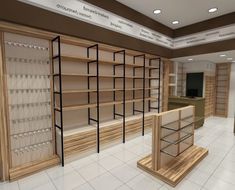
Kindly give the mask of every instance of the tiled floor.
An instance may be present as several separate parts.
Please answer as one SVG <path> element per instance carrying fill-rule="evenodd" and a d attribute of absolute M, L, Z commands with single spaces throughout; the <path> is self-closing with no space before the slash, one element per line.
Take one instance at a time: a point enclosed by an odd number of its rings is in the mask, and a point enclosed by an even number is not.
<path fill-rule="evenodd" d="M 34 175 L 12 183 L 0 183 L 0 190 L 116 190 L 169 190 L 174 189 L 155 178 L 144 172 L 136 167 L 137 160 L 138 160 L 151 152 L 151 134 L 145 136 L 136 138 L 126 143 L 104 150 L 99 154 L 95 154 L 68 164 L 63 168 L 59 166 L 55 167 Z M 175 189 L 182 190 L 235 190 L 235 137 L 233 134 L 233 119 L 226 119 L 214 117 L 206 120 L 204 127 L 195 131 L 195 144 L 209 148 L 209 155 L 178 185 Z"/>

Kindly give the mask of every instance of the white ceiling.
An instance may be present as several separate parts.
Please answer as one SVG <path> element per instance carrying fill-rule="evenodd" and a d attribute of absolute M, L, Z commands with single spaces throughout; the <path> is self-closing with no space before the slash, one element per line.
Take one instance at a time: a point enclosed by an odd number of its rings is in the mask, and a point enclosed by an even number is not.
<path fill-rule="evenodd" d="M 173 29 L 179 28 L 188 25 L 213 18 L 222 15 L 233 12 L 235 11 L 235 0 L 116 0 L 119 2 L 157 21 Z M 213 7 L 217 7 L 218 11 L 214 13 L 208 13 L 208 10 Z M 161 9 L 161 14 L 155 15 L 152 11 L 156 9 Z M 178 20 L 180 23 L 177 25 L 173 25 L 171 21 Z"/>
<path fill-rule="evenodd" d="M 201 62 L 206 62 L 219 63 L 230 62 L 235 63 L 235 50 L 230 50 L 232 51 L 226 51 L 214 53 L 208 54 L 203 54 L 199 55 L 191 56 L 176 58 L 175 58 L 171 60 L 178 62 L 187 63 L 196 62 L 194 63 Z M 220 57 L 220 55 L 227 55 L 224 57 Z M 232 58 L 232 60 L 228 60 L 227 58 Z M 187 60 L 189 59 L 194 59 L 191 61 Z"/>

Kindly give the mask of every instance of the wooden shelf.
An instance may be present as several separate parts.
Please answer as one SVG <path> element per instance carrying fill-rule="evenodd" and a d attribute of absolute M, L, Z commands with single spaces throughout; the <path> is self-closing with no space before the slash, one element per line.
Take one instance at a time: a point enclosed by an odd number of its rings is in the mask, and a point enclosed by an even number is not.
<path fill-rule="evenodd" d="M 96 93 L 98 91 L 95 89 L 72 89 L 70 90 L 63 90 L 63 92 L 61 93 L 65 94 L 80 93 L 85 93 L 89 92 L 93 93 L 92 92 Z M 119 91 L 123 91 L 123 89 L 121 88 L 119 89 L 99 89 L 99 92 L 110 92 Z M 136 90 L 134 91 L 143 90 L 143 88 L 128 88 L 124 90 L 127 91 L 131 91 Z M 150 88 L 145 88 L 145 90 L 150 90 L 159 89 L 157 88 L 152 87 Z M 55 92 L 59 93 L 58 91 Z"/>
<path fill-rule="evenodd" d="M 62 55 L 61 58 L 62 61 L 66 61 L 77 62 L 82 62 L 97 61 L 94 59 L 82 57 L 78 57 L 65 55 Z M 111 64 L 109 65 L 121 64 L 119 65 L 123 64 L 123 63 L 112 61 L 99 60 L 99 63 L 102 64 Z"/>
<path fill-rule="evenodd" d="M 78 57 L 66 55 L 62 55 L 61 58 L 62 61 L 80 62 L 84 62 L 95 61 L 94 59 L 82 57 Z M 114 65 L 118 64 L 122 65 L 123 63 L 118 62 L 114 61 L 99 60 L 99 64 L 105 64 Z M 128 67 L 142 67 L 143 65 L 136 64 L 126 63 L 125 66 Z M 159 67 L 151 66 L 145 66 L 145 68 L 159 69 L 157 68 Z"/>
<path fill-rule="evenodd" d="M 87 104 L 75 105 L 65 106 L 63 107 L 63 111 L 67 111 L 78 110 L 82 109 L 93 108 L 97 107 L 97 104 L 95 103 L 91 103 L 93 104 Z M 103 102 L 99 103 L 100 108 L 101 107 L 104 107 L 114 105 L 119 105 L 123 103 L 123 101 L 112 101 L 108 102 Z M 144 100 L 141 98 L 137 99 L 131 100 L 126 100 L 125 103 L 141 102 Z M 144 101 L 155 100 L 157 99 L 157 97 L 149 97 L 144 99 L 146 100 Z M 54 108 L 57 110 L 60 110 L 59 107 Z"/>
<path fill-rule="evenodd" d="M 70 73 L 61 73 L 62 77 L 65 76 L 80 77 L 96 77 L 96 75 L 92 74 L 86 74 Z M 123 76 L 107 75 L 100 75 L 97 77 L 102 78 L 123 78 Z M 143 79 L 143 77 L 137 76 L 125 76 L 126 79 Z M 155 77 L 145 77 L 145 80 L 153 79 L 154 80 L 159 80 L 159 78 Z"/>

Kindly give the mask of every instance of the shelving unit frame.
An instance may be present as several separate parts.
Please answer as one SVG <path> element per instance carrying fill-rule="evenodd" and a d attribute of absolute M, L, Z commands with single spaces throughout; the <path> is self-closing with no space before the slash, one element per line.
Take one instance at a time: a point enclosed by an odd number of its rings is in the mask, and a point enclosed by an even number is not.
<path fill-rule="evenodd" d="M 50 41 L 58 35 L 57 33 L 50 32 L 43 30 L 33 28 L 1 21 L 0 24 L 0 30 L 1 37 L 4 32 L 10 32 L 16 34 L 28 36 Z M 59 163 L 59 158 L 55 155 L 56 156 L 50 159 L 51 160 L 46 160 L 39 163 L 35 163 L 30 167 L 22 167 L 10 171 L 8 163 L 3 165 L 7 168 L 4 168 L 5 172 L 3 174 L 4 179 L 17 179 L 21 177 L 40 170 L 43 168 L 46 168 Z M 94 42 L 65 35 L 60 35 L 60 42 L 83 47 L 87 47 L 92 45 L 96 42 Z M 100 43 L 99 44 L 99 50 L 110 52 L 119 51 L 120 48 Z M 4 143 L 1 144 L 3 148 L 1 156 L 6 156 L 5 162 L 9 162 L 9 159 L 6 157 L 10 157 L 8 151 L 4 145 Z M 1 135 L 1 142 L 5 139 L 7 142 L 7 133 L 4 133 L 4 129 L 7 130 L 7 123 L 3 123 L 3 131 L 0 135 Z M 133 56 L 139 54 L 140 52 L 132 50 L 126 50 L 126 55 Z M 62 89 L 62 96 L 67 93 L 77 93 L 84 92 L 83 90 L 79 91 L 76 90 L 74 91 L 71 90 L 69 91 Z M 149 58 L 158 57 L 155 55 L 145 54 L 146 58 L 151 59 Z M 133 64 L 126 63 L 126 68 L 132 67 Z M 51 94 L 53 98 L 55 91 L 51 88 Z M 61 55 L 61 60 L 62 62 L 67 58 Z M 132 91 L 132 88 L 126 88 L 125 91 Z M 98 91 L 102 92 L 110 89 L 101 89 Z M 92 88 L 89 93 L 96 93 Z M 129 102 L 134 101 L 143 101 L 141 100 L 128 100 Z M 63 73 L 61 73 L 61 78 L 64 78 Z M 8 101 L 3 100 L 3 105 Z M 141 90 L 143 89 L 137 88 L 134 90 Z M 114 64 L 112 63 L 108 63 L 105 60 L 106 64 Z M 0 55 L 1 59 L 5 55 Z M 6 110 L 6 105 L 2 107 Z M 53 108 L 52 111 L 52 119 L 53 117 Z M 4 113 L 0 112 L 3 113 L 3 117 L 6 117 Z M 146 66 L 146 68 L 150 68 L 150 66 Z M 120 91 L 120 89 L 116 89 L 116 91 Z M 4 60 L 3 62 L 3 68 L 4 66 Z M 0 65 L 1 69 L 2 67 L 1 63 Z M 145 90 L 149 90 L 146 87 Z M 150 117 L 146 116 L 146 119 Z M 149 126 L 151 123 L 149 121 Z M 53 76 L 50 77 L 53 79 Z M 1 100 L 3 99 L 2 95 Z M 101 60 L 101 64 L 103 64 Z M 124 78 L 128 78 L 127 76 Z M 146 80 L 148 80 L 147 78 L 146 76 Z M 146 97 L 146 101 L 148 100 Z M 3 120 L 0 121 L 4 122 Z M 128 120 L 129 123 L 129 117 Z"/>
<path fill-rule="evenodd" d="M 151 111 L 153 109 L 158 111 L 159 114 L 160 110 L 161 90 L 161 58 L 150 58 L 148 67 L 146 64 L 146 54 L 133 55 L 133 64 L 126 64 L 126 50 L 113 51 L 113 61 L 103 61 L 99 59 L 99 48 L 98 44 L 97 44 L 87 47 L 87 58 L 83 58 L 71 56 L 66 56 L 62 55 L 60 49 L 60 65 L 62 60 L 82 61 L 87 62 L 87 74 L 64 73 L 63 71 L 59 70 L 61 72 L 57 75 L 61 77 L 59 83 L 62 83 L 63 77 L 69 76 L 76 77 L 87 77 L 87 82 L 88 84 L 87 89 L 81 90 L 65 90 L 55 91 L 54 93 L 60 95 L 61 100 L 64 93 L 88 93 L 88 104 L 63 106 L 63 101 L 58 108 L 55 104 L 55 110 L 58 111 L 60 110 L 65 111 L 69 111 L 83 109 L 88 109 L 88 125 L 91 125 L 91 122 L 96 122 L 97 124 L 96 134 L 97 144 L 97 151 L 99 154 L 100 148 L 100 118 L 99 111 L 100 107 L 109 106 L 113 106 L 113 119 L 116 119 L 117 116 L 122 118 L 122 142 L 125 143 L 126 139 L 126 130 L 125 126 L 126 114 L 126 103 L 132 103 L 132 107 L 133 115 L 137 112 L 142 114 L 142 135 L 146 134 L 145 133 L 145 102 L 148 101 L 148 111 Z M 99 89 L 99 78 L 112 78 L 113 82 L 113 89 Z M 112 64 L 113 70 L 113 75 L 100 75 L 99 70 L 99 64 Z M 100 102 L 99 96 L 100 92 L 108 92 L 108 91 L 113 93 L 113 102 Z M 96 78 L 96 89 L 90 89 L 90 78 Z M 92 108 L 96 108 L 97 119 L 90 117 L 90 111 Z M 96 74 L 90 74 L 90 64 L 96 64 Z M 131 67 L 133 70 L 133 76 L 126 76 L 126 67 Z M 131 79 L 133 88 L 126 89 L 126 79 Z M 96 93 L 96 103 L 91 103 L 90 98 L 91 93 Z M 95 49 L 96 53 L 95 60 L 90 57 L 90 49 Z M 127 101 L 126 97 L 126 91 L 132 91 L 132 99 Z M 122 88 L 116 89 L 116 80 L 122 80 Z M 117 101 L 116 96 L 117 91 L 122 92 L 122 100 Z M 136 88 L 136 80 L 142 80 L 142 88 Z M 142 102 L 142 110 L 137 110 L 135 106 L 137 102 Z M 122 104 L 122 113 L 116 113 L 116 106 Z M 116 67 L 120 67 L 123 69 L 122 74 L 116 75 Z M 151 80 L 157 80 L 158 87 L 151 87 Z M 142 90 L 142 98 L 136 98 L 136 91 Z M 157 89 L 157 97 L 152 97 L 151 90 L 153 89 Z M 157 70 L 158 77 L 152 76 L 152 70 Z M 157 101 L 157 107 L 150 106 L 152 101 Z M 121 55 L 121 61 L 116 61 L 117 54 Z M 136 76 L 137 68 L 142 74 L 142 76 Z M 144 60 L 142 64 L 137 63 L 137 58 Z M 145 92 L 148 91 L 150 96 L 146 98 Z M 149 74 L 146 78 L 146 69 L 148 69 Z M 153 61 L 158 61 L 157 65 L 152 64 Z M 146 79 L 150 85 L 146 88 Z M 61 142 L 63 142 L 63 137 L 61 134 Z M 61 145 L 61 150 L 62 152 L 63 147 Z M 60 84 L 61 88 L 59 89 L 63 89 L 61 84 Z M 54 126 L 58 128 L 58 124 Z M 55 39 L 60 39 L 59 36 Z M 61 48 L 59 44 L 58 48 Z M 62 161 L 65 160 L 62 157 Z M 62 122 L 60 125 L 63 126 Z M 59 40 L 60 44 L 62 42 Z M 64 153 L 62 155 L 64 158 Z M 62 166 L 64 165 L 63 161 Z"/>
<path fill-rule="evenodd" d="M 141 113 L 142 113 L 143 117 L 142 122 L 142 136 L 144 136 L 144 122 L 145 106 L 145 66 L 146 62 L 145 58 L 145 54 L 140 54 L 142 55 L 136 55 L 133 57 L 133 61 L 134 65 L 136 64 L 136 58 L 141 57 L 143 57 L 143 64 L 142 66 L 138 65 L 138 66 L 133 66 L 133 89 L 135 89 L 136 81 L 137 80 L 142 80 L 143 89 L 142 94 L 142 110 L 139 110 L 135 109 L 135 102 L 133 101 L 133 114 L 134 116 L 136 112 Z M 143 78 L 139 77 L 135 77 L 136 75 L 136 69 L 142 69 L 143 76 L 141 77 Z M 133 90 L 133 99 L 134 101 L 135 99 L 135 92 L 137 91 Z"/>

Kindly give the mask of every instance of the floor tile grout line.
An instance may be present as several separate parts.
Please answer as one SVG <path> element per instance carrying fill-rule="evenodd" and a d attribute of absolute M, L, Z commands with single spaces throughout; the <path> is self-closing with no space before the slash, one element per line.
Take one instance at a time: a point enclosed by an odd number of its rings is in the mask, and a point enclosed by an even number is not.
<path fill-rule="evenodd" d="M 45 171 L 46 174 L 49 178 L 51 182 L 55 188 L 57 190 L 57 188 L 53 181 L 53 180 L 49 174 L 48 175 L 47 171 Z"/>
<path fill-rule="evenodd" d="M 212 173 L 206 181 L 202 186 L 204 188 L 206 184 L 209 180 L 214 174 L 217 169 L 221 166 L 221 164 L 229 153 L 229 151 L 230 153 L 234 146 L 235 145 L 233 145 L 223 158 L 219 163 Z M 222 181 L 224 181 L 223 179 Z M 220 178 L 220 180 L 221 180 L 221 179 Z M 227 183 L 227 182 L 226 181 L 226 183 Z"/>

